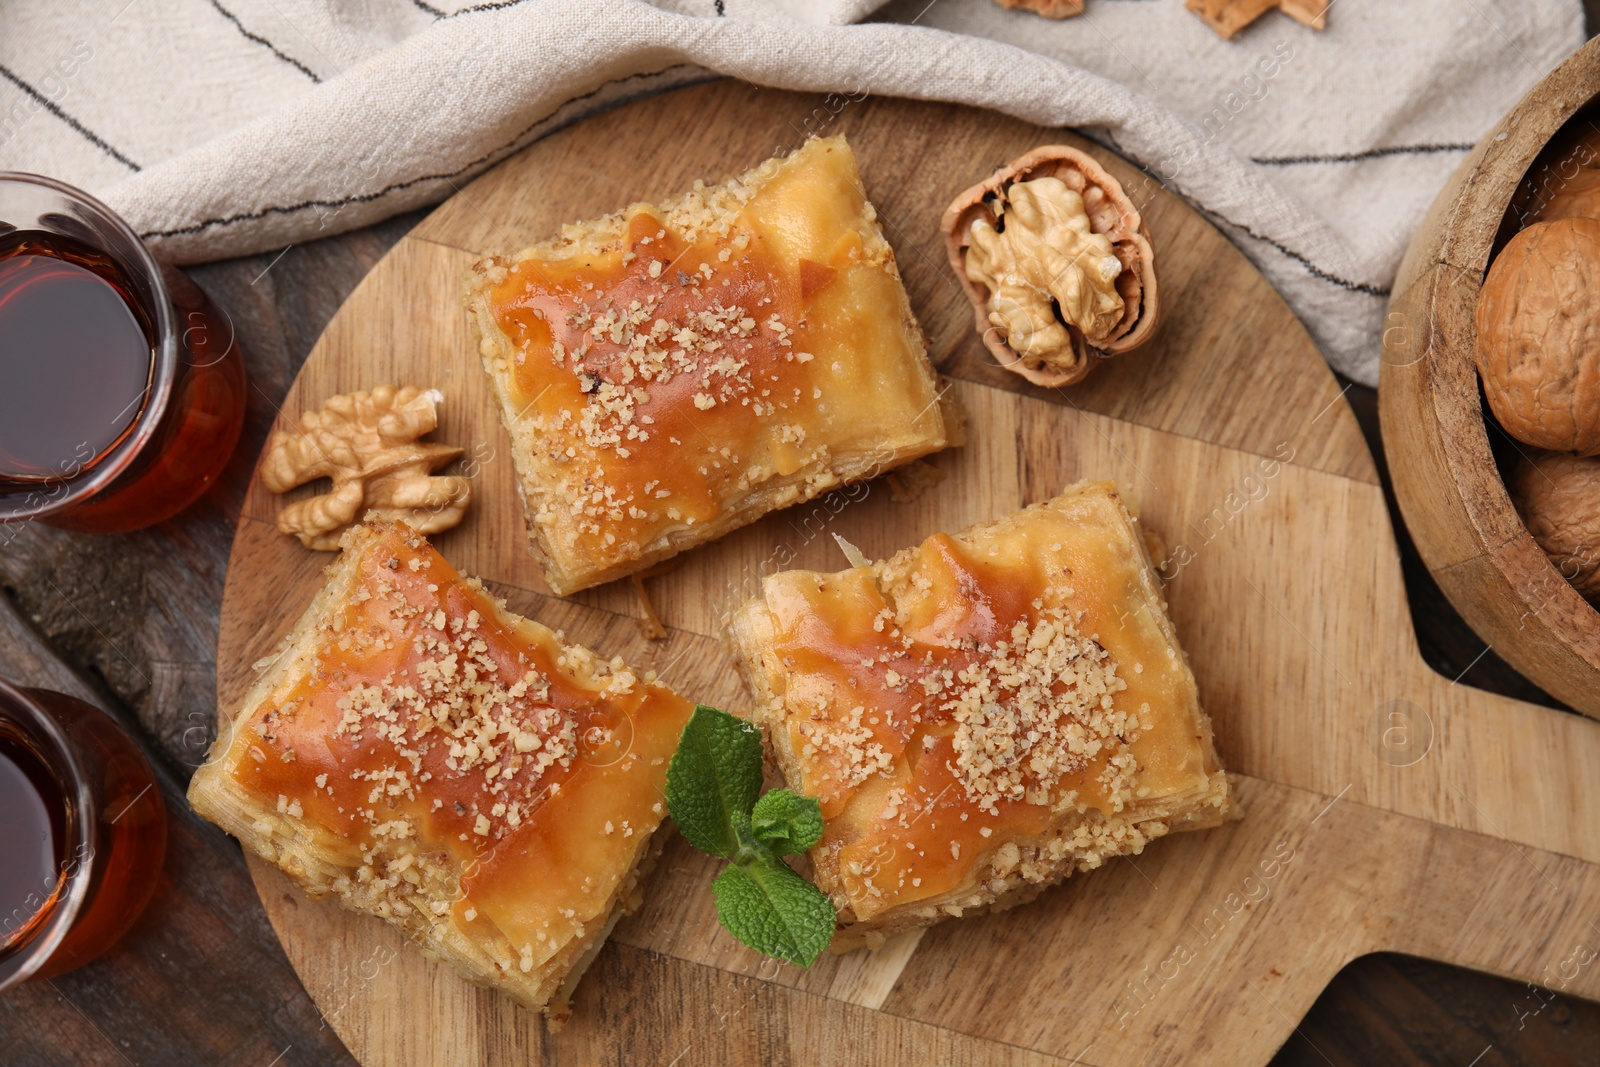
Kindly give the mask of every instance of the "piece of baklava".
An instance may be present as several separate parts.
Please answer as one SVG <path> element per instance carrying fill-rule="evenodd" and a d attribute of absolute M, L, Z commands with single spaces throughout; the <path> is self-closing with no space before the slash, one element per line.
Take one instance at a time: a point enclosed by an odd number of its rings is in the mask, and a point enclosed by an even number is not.
<path fill-rule="evenodd" d="M 820 798 L 826 830 L 810 857 L 814 878 L 835 904 L 841 924 L 835 950 L 880 943 L 887 933 L 979 909 L 1020 903 L 1074 871 L 1096 868 L 1108 857 L 1138 853 L 1149 840 L 1173 831 L 1213 827 L 1236 814 L 1230 790 L 1134 516 L 1110 483 L 1082 483 L 1049 501 L 954 536 L 941 533 L 886 560 L 833 574 L 790 570 L 767 577 L 760 597 L 736 612 L 730 633 L 771 751 L 790 788 Z"/>
<path fill-rule="evenodd" d="M 798 150 L 717 185 L 573 226 L 510 259 L 485 258 L 468 277 L 466 299 L 485 367 L 510 434 L 533 547 L 553 591 L 567 593 L 620 577 L 782 508 L 960 442 L 960 419 L 926 357 L 925 342 L 844 138 L 812 139 Z"/>
<path fill-rule="evenodd" d="M 560 634 L 509 611 L 475 579 L 460 576 L 424 539 L 399 522 L 352 527 L 326 584 L 245 699 L 188 790 L 193 808 L 284 871 L 313 897 L 332 895 L 349 908 L 386 919 L 471 980 L 500 988 L 559 1023 L 572 988 L 620 916 L 639 903 L 639 879 L 655 851 L 651 838 L 664 816 L 665 771 L 693 706 L 652 679 L 565 642 Z"/>

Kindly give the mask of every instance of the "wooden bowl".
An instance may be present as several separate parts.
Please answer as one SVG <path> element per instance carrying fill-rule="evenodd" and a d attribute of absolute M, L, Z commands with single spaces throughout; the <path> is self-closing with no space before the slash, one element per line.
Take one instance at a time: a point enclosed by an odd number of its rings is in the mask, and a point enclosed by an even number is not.
<path fill-rule="evenodd" d="M 1383 437 L 1400 509 L 1423 560 L 1456 609 L 1495 652 L 1544 690 L 1586 715 L 1600 719 L 1600 613 L 1568 585 L 1527 532 L 1513 506 L 1491 449 L 1491 435 L 1509 443 L 1485 413 L 1474 358 L 1474 308 L 1493 253 L 1518 228 L 1507 212 L 1521 182 L 1568 120 L 1600 95 L 1600 37 L 1590 41 L 1541 82 L 1476 146 L 1432 205 L 1399 268 L 1383 332 L 1379 401 Z"/>

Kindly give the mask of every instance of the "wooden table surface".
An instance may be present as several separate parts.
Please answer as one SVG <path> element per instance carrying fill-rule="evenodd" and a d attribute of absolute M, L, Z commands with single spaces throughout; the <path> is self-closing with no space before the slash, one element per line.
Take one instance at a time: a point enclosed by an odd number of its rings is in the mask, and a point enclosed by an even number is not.
<path fill-rule="evenodd" d="M 38 1064 L 349 1064 L 352 1059 L 304 992 L 265 920 L 236 844 L 189 813 L 181 791 L 213 736 L 217 621 L 225 564 L 247 479 L 279 402 L 323 327 L 360 278 L 422 216 L 410 214 L 364 230 L 189 272 L 231 316 L 246 351 L 252 386 L 247 426 L 237 453 L 220 484 L 189 512 L 155 529 L 114 539 L 70 534 L 36 525 L 0 529 L 0 675 L 81 695 L 120 716 L 143 739 L 162 775 L 174 821 L 164 883 L 149 911 L 120 945 L 89 966 L 51 981 L 26 984 L 0 998 L 0 1064 Z M 1274 1063 L 1600 1064 L 1600 1006 L 1500 979 L 1399 956 L 1367 956 L 1350 965 L 1325 992 Z M 1460 682 L 1548 704 L 1554 704 L 1484 649 L 1440 595 L 1400 530 L 1407 587 L 1423 651 L 1435 669 Z M 1353 385 L 1347 394 L 1381 463 L 1374 391 Z"/>

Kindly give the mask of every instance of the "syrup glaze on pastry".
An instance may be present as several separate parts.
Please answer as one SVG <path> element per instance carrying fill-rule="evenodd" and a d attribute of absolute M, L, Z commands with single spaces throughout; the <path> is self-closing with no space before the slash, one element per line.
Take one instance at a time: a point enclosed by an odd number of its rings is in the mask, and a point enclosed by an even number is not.
<path fill-rule="evenodd" d="M 942 396 L 889 247 L 880 233 L 847 143 L 837 136 L 814 141 L 729 182 L 576 226 L 510 260 L 486 259 L 475 267 L 466 295 L 485 364 L 511 435 L 533 540 L 552 588 L 564 593 L 615 578 L 847 481 L 869 477 L 959 440 L 959 425 Z"/>
<path fill-rule="evenodd" d="M 619 661 L 605 662 L 545 627 L 510 612 L 475 580 L 460 575 L 423 538 L 397 522 L 353 528 L 331 580 L 251 694 L 189 792 L 194 807 L 280 867 L 313 895 L 335 894 L 346 906 L 387 919 L 475 980 L 504 987 L 526 1003 L 559 1013 L 568 989 L 617 916 L 636 902 L 639 867 L 665 811 L 661 793 L 666 767 L 692 705 Z"/>
<path fill-rule="evenodd" d="M 1088 870 L 1170 831 L 1216 825 L 1234 813 L 1227 780 L 1216 760 L 1209 725 L 1156 584 L 1137 524 L 1113 486 L 1083 484 L 1005 520 L 956 535 L 939 534 L 881 563 L 832 574 L 790 571 L 768 577 L 761 597 L 738 612 L 731 633 L 776 758 L 791 787 L 821 800 L 827 831 L 810 855 L 814 874 L 848 927 L 836 944 L 849 948 L 865 935 L 1025 898 L 1076 869 Z"/>

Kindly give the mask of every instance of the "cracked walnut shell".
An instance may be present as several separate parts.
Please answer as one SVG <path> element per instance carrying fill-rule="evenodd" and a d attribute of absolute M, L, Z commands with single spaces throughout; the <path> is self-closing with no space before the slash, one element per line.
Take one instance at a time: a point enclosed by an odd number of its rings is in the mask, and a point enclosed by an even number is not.
<path fill-rule="evenodd" d="M 1493 261 L 1478 299 L 1474 321 L 1476 336 L 1475 356 L 1488 404 L 1505 430 L 1517 440 L 1544 449 L 1590 456 L 1600 454 L 1600 304 L 1594 297 L 1600 281 L 1600 220 L 1570 218 L 1531 225 L 1514 236 Z"/>
<path fill-rule="evenodd" d="M 1053 387 L 1074 384 L 1089 374 L 1095 359 L 1120 355 L 1144 343 L 1155 329 L 1158 307 L 1154 254 L 1141 217 L 1119 183 L 1088 155 L 1068 146 L 1043 146 L 1028 153 L 957 197 L 941 219 L 950 261 L 975 309 L 977 329 L 1001 365 L 1040 386 Z"/>
<path fill-rule="evenodd" d="M 1064 19 L 1081 14 L 1084 9 L 1084 0 L 996 0 L 1000 7 L 1007 9 L 1022 9 L 1049 19 Z"/>
<path fill-rule="evenodd" d="M 277 528 L 314 550 L 337 551 L 342 532 L 364 516 L 384 521 L 402 520 L 418 533 L 431 534 L 456 526 L 461 520 L 473 494 L 469 479 L 459 476 L 436 476 L 431 473 L 462 455 L 462 448 L 417 440 L 437 427 L 438 391 L 383 385 L 372 390 L 331 396 L 320 409 L 305 413 L 292 431 L 274 430 L 261 463 L 260 478 L 265 487 L 277 494 L 322 477 L 332 480 L 332 492 L 287 504 L 279 513 Z"/>
<path fill-rule="evenodd" d="M 1276 8 L 1298 21 L 1318 31 L 1325 29 L 1327 8 L 1331 6 L 1331 0 L 1186 0 L 1186 8 L 1197 15 L 1220 36 L 1231 40 L 1235 35 L 1271 9 Z"/>

